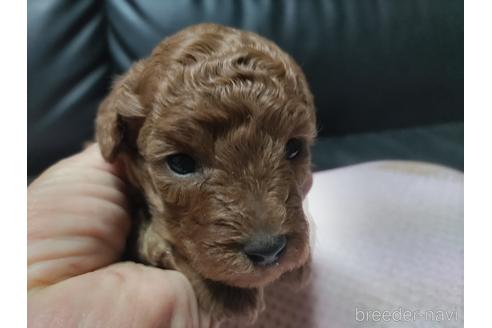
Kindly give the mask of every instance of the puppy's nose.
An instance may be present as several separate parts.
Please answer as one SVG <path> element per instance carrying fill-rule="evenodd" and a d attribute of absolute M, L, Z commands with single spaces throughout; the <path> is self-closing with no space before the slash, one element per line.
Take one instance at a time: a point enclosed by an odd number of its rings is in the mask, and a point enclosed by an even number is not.
<path fill-rule="evenodd" d="M 248 242 L 245 245 L 243 249 L 244 252 L 252 262 L 256 265 L 265 266 L 273 263 L 277 261 L 285 247 L 287 242 L 287 239 L 285 235 L 268 235 L 262 234 L 254 237 Z"/>

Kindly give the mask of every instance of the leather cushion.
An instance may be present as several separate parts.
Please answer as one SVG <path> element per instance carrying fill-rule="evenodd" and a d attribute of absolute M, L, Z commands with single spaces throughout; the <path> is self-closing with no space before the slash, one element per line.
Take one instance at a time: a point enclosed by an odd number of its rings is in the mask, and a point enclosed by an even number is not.
<path fill-rule="evenodd" d="M 101 1 L 65 1 L 51 0 L 33 1 L 28 3 L 28 90 L 27 94 L 28 104 L 28 173 L 35 174 L 55 160 L 81 149 L 82 143 L 92 138 L 95 111 L 100 100 L 108 92 L 110 77 L 105 37 L 105 20 Z"/>
<path fill-rule="evenodd" d="M 370 161 L 388 159 L 400 159 L 425 161 L 452 167 L 463 172 L 464 166 L 464 126 L 463 121 L 429 126 L 402 129 L 351 135 L 339 137 L 323 137 L 319 138 L 313 148 L 313 155 L 314 169 L 317 171 Z"/>
<path fill-rule="evenodd" d="M 254 1 L 248 0 L 226 1 L 214 0 L 192 1 L 129 1 L 107 0 L 109 32 L 109 49 L 115 73 L 122 73 L 136 59 L 148 55 L 153 47 L 163 38 L 189 25 L 204 22 L 214 22 L 257 32 L 275 41 L 298 61 L 305 71 L 315 96 L 321 135 L 338 135 L 463 120 L 463 3 L 459 0 L 416 0 L 410 1 L 376 0 Z"/>

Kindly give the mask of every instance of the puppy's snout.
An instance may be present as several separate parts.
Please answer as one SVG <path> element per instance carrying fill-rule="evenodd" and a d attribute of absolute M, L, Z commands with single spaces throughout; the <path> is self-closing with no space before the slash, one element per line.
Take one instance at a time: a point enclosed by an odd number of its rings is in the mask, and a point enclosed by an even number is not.
<path fill-rule="evenodd" d="M 287 243 L 287 239 L 285 235 L 275 235 L 259 234 L 254 237 L 246 243 L 243 249 L 244 252 L 252 262 L 256 265 L 264 266 L 269 265 L 277 261 L 285 248 Z"/>

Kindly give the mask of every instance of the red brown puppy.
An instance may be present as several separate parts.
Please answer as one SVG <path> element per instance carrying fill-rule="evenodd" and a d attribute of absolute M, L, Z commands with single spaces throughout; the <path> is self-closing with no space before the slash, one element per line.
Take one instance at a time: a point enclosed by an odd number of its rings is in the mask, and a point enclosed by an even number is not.
<path fill-rule="evenodd" d="M 304 270 L 309 258 L 309 226 L 302 207 L 302 201 L 311 183 L 311 168 L 309 148 L 315 136 L 315 116 L 313 100 L 303 73 L 293 60 L 273 43 L 255 34 L 213 24 L 203 24 L 190 27 L 162 41 L 149 57 L 134 64 L 129 71 L 115 83 L 111 92 L 100 106 L 96 124 L 96 138 L 107 161 L 121 160 L 125 165 L 129 181 L 141 206 L 136 224 L 135 249 L 139 260 L 151 265 L 183 272 L 192 283 L 201 306 L 212 313 L 216 320 L 238 316 L 254 318 L 262 308 L 262 288 L 287 273 L 292 274 Z"/>

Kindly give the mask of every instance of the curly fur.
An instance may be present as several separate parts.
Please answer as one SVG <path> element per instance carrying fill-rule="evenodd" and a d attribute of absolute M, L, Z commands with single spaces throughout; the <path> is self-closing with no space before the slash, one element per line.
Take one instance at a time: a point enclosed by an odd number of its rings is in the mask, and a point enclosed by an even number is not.
<path fill-rule="evenodd" d="M 161 42 L 149 57 L 138 62 L 114 84 L 111 92 L 100 106 L 96 122 L 96 137 L 103 155 L 108 161 L 121 160 L 125 165 L 129 182 L 136 189 L 135 198 L 142 197 L 144 205 L 135 226 L 136 236 L 135 250 L 140 261 L 163 268 L 175 269 L 184 273 L 192 283 L 201 306 L 212 313 L 216 320 L 241 315 L 253 320 L 262 308 L 262 288 L 289 272 L 301 277 L 309 258 L 309 242 L 308 223 L 302 209 L 302 201 L 311 183 L 309 147 L 315 138 L 315 116 L 313 100 L 303 73 L 290 57 L 271 42 L 255 34 L 213 24 L 202 24 L 187 28 Z M 288 243 L 285 252 L 276 265 L 264 267 L 255 266 L 240 250 L 244 242 L 258 231 L 287 235 Z M 177 152 L 191 155 L 200 162 L 200 171 L 189 177 L 176 176 L 166 165 L 165 157 Z M 285 159 L 285 144 L 293 137 L 303 139 L 305 146 L 300 156 L 292 161 Z"/>

